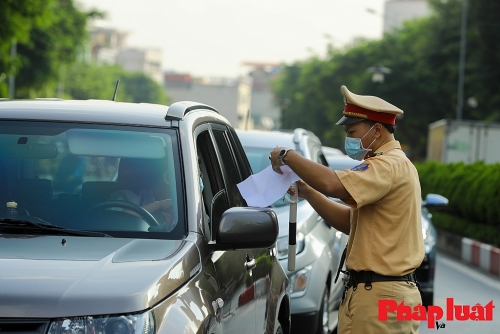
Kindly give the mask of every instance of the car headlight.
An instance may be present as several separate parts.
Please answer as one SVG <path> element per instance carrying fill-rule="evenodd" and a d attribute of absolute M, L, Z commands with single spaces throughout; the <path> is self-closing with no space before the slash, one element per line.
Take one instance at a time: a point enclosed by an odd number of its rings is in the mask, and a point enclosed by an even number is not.
<path fill-rule="evenodd" d="M 57 319 L 51 322 L 49 329 L 48 334 L 155 334 L 155 322 L 152 310 L 139 314 L 130 314 L 118 316 L 115 315 L 111 316 L 107 315 L 101 316 L 86 316 L 65 318 Z"/>
<path fill-rule="evenodd" d="M 303 296 L 305 294 L 308 282 L 308 279 L 313 266 L 309 265 L 304 268 L 303 269 L 298 271 L 294 274 L 289 277 L 290 285 L 290 289 L 291 297 L 295 298 Z"/>
<path fill-rule="evenodd" d="M 278 259 L 284 259 L 288 258 L 288 237 L 284 237 L 286 238 L 279 238 L 277 242 Z M 299 232 L 298 234 L 297 232 L 296 243 L 296 254 L 300 253 L 304 250 L 305 246 L 305 237 L 303 233 Z"/>

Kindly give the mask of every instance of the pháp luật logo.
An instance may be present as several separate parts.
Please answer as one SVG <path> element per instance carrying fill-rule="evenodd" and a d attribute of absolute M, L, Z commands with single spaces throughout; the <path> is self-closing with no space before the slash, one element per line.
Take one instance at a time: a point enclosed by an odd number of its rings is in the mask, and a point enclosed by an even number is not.
<path fill-rule="evenodd" d="M 390 313 L 396 313 L 396 319 L 399 321 L 427 321 L 427 328 L 433 328 L 436 326 L 439 328 L 444 328 L 444 323 L 440 324 L 439 322 L 445 314 L 443 308 L 435 305 L 431 305 L 426 308 L 420 304 L 412 308 L 404 304 L 404 300 L 399 303 L 395 300 L 386 299 L 378 301 L 378 319 L 381 321 L 387 321 Z M 484 306 L 478 303 L 472 306 L 468 305 L 455 305 L 453 298 L 446 298 L 446 321 L 465 321 L 469 320 L 474 321 L 493 321 L 493 310 L 495 307 L 492 300 Z"/>

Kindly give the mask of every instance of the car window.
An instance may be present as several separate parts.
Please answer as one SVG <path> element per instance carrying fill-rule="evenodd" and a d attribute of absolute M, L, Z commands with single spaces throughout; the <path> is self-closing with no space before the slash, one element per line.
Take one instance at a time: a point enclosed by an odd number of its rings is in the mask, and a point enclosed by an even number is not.
<path fill-rule="evenodd" d="M 170 238 L 180 237 L 187 230 L 182 222 L 183 203 L 177 140 L 175 130 L 155 130 L 147 128 L 38 122 L 25 122 L 3 121 L 0 125 L 0 181 L 4 186 L 0 190 L 3 209 L 7 201 L 17 202 L 19 216 L 25 219 L 76 229 L 105 231 L 125 236 L 135 233 L 154 233 L 171 232 Z M 156 201 L 165 201 L 165 209 L 157 212 L 152 209 L 150 213 L 158 224 L 145 221 L 140 215 L 124 207 L 106 207 L 94 209 L 99 205 L 112 200 L 126 202 L 144 208 Z M 4 210 L 0 210 L 0 215 L 4 215 Z"/>
<path fill-rule="evenodd" d="M 263 148 L 245 147 L 245 151 L 251 167 L 253 173 L 257 173 L 261 171 L 270 166 L 270 162 L 269 157 L 270 150 L 267 148 Z"/>
<path fill-rule="evenodd" d="M 251 167 L 253 173 L 258 173 L 266 168 L 270 165 L 269 154 L 272 148 L 260 148 L 254 147 L 244 146 L 244 149 Z M 290 197 L 289 194 L 285 194 L 284 196 L 273 203 L 270 207 L 278 207 L 288 205 Z M 297 152 L 302 155 L 301 151 Z"/>
<path fill-rule="evenodd" d="M 213 133 L 219 153 L 220 164 L 223 169 L 225 180 L 225 188 L 227 191 L 229 201 L 231 206 L 246 206 L 246 202 L 241 195 L 237 187 L 237 184 L 244 180 L 237 163 L 234 159 L 235 155 L 233 151 L 229 136 L 225 127 L 213 127 Z"/>
<path fill-rule="evenodd" d="M 209 238 L 213 238 L 219 224 L 221 215 L 229 206 L 227 198 L 227 194 L 224 183 L 223 173 L 219 159 L 217 155 L 213 138 L 208 128 L 199 134 L 196 139 L 197 145 L 197 150 L 199 167 L 203 184 L 202 196 L 207 217 L 204 217 L 204 222 L 210 230 L 205 233 Z"/>

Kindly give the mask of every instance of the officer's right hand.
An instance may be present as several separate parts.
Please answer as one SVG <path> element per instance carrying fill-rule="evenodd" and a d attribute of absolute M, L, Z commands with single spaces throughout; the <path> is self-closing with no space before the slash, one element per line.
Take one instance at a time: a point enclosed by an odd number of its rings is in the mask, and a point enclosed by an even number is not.
<path fill-rule="evenodd" d="M 296 182 L 298 193 L 298 197 L 303 198 L 307 200 L 310 194 L 314 193 L 314 189 L 309 186 L 308 184 L 301 180 L 296 181 Z M 295 189 L 291 186 L 288 191 L 289 194 L 292 195 L 295 193 Z"/>

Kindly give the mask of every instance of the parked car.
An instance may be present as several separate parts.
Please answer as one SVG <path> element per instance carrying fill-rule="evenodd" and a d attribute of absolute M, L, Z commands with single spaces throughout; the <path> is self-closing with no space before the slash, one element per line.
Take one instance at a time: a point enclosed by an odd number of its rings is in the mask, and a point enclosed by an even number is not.
<path fill-rule="evenodd" d="M 77 334 L 246 333 L 288 333 L 290 326 L 290 300 L 288 280 L 277 258 L 278 218 L 271 208 L 249 208 L 236 187 L 251 174 L 250 166 L 236 133 L 227 121 L 213 107 L 193 102 L 178 102 L 170 106 L 102 101 L 31 100 L 27 101 L 0 101 L 0 263 L 0 331 L 22 333 Z"/>
<path fill-rule="evenodd" d="M 311 206 L 306 200 L 299 200 L 297 207 L 297 238 L 295 270 L 291 272 L 287 270 L 288 264 L 289 209 L 287 195 L 270 206 L 278 216 L 280 231 L 277 245 L 279 260 L 290 280 L 291 293 L 292 333 L 329 333 L 336 328 L 338 317 L 338 309 L 341 300 L 342 284 L 340 279 L 334 284 L 335 277 L 342 253 L 347 241 L 347 236 L 326 223 Z M 253 172 L 257 173 L 270 165 L 268 157 L 271 150 L 276 146 L 280 146 L 292 148 L 298 153 L 309 159 L 327 166 L 325 158 L 322 152 L 320 140 L 311 132 L 300 128 L 290 132 L 279 131 L 241 130 L 236 130 L 249 160 Z"/>
<path fill-rule="evenodd" d="M 326 146 L 322 146 L 322 150 L 325 156 L 325 157 L 334 156 L 345 155 L 340 149 Z"/>
<path fill-rule="evenodd" d="M 434 299 L 434 282 L 437 248 L 436 244 L 437 240 L 437 233 L 432 221 L 432 215 L 428 210 L 439 210 L 445 208 L 448 204 L 448 199 L 438 194 L 427 194 L 425 200 L 422 201 L 422 218 L 421 222 L 424 241 L 425 253 L 422 264 L 416 270 L 417 280 L 420 286 L 420 291 L 422 299 L 422 304 L 425 306 L 433 305 Z M 363 162 L 352 159 L 347 156 L 331 156 L 327 158 L 330 168 L 337 170 L 342 170 L 351 168 L 359 165 Z"/>
<path fill-rule="evenodd" d="M 330 168 L 334 170 L 343 170 L 351 168 L 360 164 L 360 161 L 352 159 L 347 155 L 325 155 L 325 157 L 327 161 Z"/>

